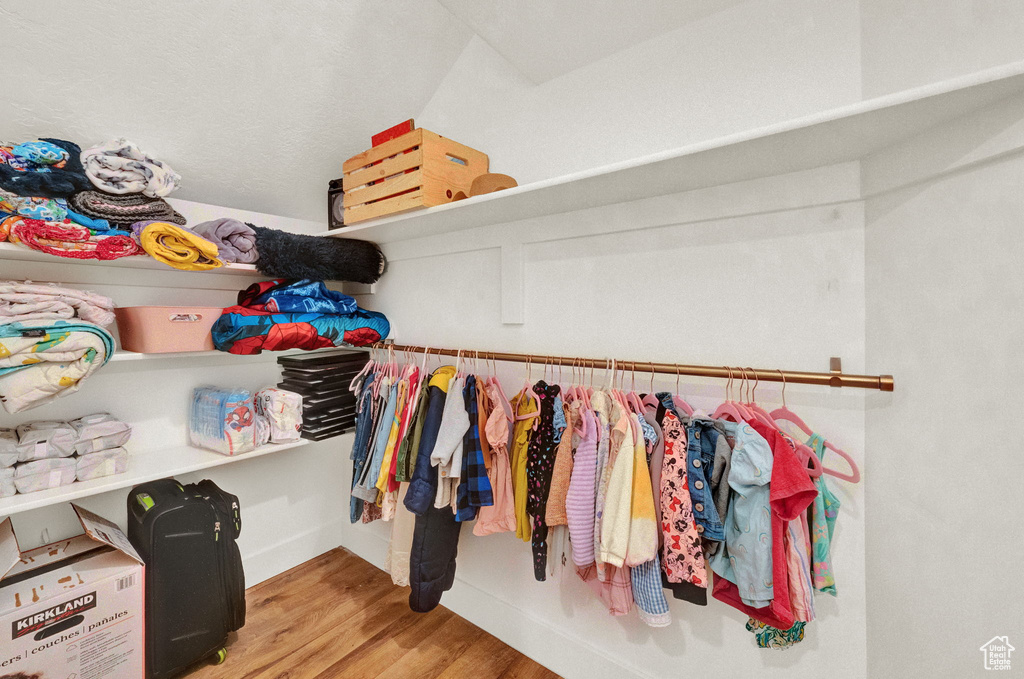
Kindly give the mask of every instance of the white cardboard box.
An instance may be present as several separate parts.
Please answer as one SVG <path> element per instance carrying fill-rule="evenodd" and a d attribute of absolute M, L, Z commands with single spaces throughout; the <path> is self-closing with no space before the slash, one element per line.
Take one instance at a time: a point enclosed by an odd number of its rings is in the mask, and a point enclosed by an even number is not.
<path fill-rule="evenodd" d="M 9 518 L 0 525 L 0 677 L 23 674 L 51 679 L 142 679 L 144 675 L 144 564 L 122 532 L 112 523 L 73 504 L 85 534 L 21 553 Z"/>

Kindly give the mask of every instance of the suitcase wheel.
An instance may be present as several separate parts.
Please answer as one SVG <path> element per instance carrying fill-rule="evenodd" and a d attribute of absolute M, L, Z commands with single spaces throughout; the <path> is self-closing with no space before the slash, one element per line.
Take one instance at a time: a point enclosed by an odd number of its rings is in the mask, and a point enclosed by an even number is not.
<path fill-rule="evenodd" d="M 222 664 L 226 660 L 227 656 L 227 651 L 225 648 L 221 648 L 213 655 L 212 660 L 212 665 L 217 665 Z"/>

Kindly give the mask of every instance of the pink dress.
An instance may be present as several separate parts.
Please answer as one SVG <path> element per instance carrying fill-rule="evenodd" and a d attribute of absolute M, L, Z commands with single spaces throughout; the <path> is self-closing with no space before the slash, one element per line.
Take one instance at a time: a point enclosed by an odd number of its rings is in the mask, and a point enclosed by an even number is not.
<path fill-rule="evenodd" d="M 491 449 L 491 464 L 488 474 L 493 494 L 493 505 L 481 507 L 473 531 L 474 535 L 483 536 L 495 533 L 516 531 L 516 522 L 514 498 L 510 463 L 508 451 L 509 421 L 501 404 L 502 396 L 496 382 L 488 386 L 488 394 L 495 405 L 486 422 L 484 434 Z"/>

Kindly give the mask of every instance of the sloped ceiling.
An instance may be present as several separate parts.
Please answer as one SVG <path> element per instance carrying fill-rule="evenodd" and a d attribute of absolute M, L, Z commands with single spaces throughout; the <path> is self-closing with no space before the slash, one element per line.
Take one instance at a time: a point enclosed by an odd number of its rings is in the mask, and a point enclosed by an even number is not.
<path fill-rule="evenodd" d="M 589 0 L 585 2 L 569 2 L 553 0 L 438 0 L 474 30 L 497 52 L 537 85 L 664 33 L 748 0 Z"/>
<path fill-rule="evenodd" d="M 184 181 L 173 197 L 260 212 L 325 221 L 327 181 L 340 176 L 342 161 L 369 146 L 371 135 L 404 119 L 418 116 L 476 32 L 533 83 L 541 83 L 742 0 L 593 0 L 585 4 L 545 0 L 308 0 L 285 3 L 244 0 L 178 0 L 156 3 L 127 0 L 0 0 L 0 23 L 8 42 L 0 60 L 3 94 L 0 104 L 0 140 L 19 141 L 42 136 L 70 139 L 85 147 L 123 135 L 179 172 Z"/>
<path fill-rule="evenodd" d="M 341 162 L 370 146 L 370 135 L 419 113 L 470 39 L 473 32 L 433 0 L 389 0 L 387 4 L 372 0 L 333 2 L 275 2 L 184 0 L 157 3 L 122 0 L 0 0 L 0 21 L 8 44 L 1 59 L 0 140 L 17 141 L 43 136 L 69 139 L 86 147 L 117 136 L 125 136 L 184 176 L 174 197 L 263 212 L 326 221 L 326 182 L 341 175 Z"/>

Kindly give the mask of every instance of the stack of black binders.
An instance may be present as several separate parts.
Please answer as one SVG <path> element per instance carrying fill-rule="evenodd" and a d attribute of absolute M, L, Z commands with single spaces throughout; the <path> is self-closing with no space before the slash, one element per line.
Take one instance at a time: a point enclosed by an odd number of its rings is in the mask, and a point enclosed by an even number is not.
<path fill-rule="evenodd" d="M 355 397 L 349 390 L 350 383 L 368 361 L 368 355 L 364 352 L 331 352 L 279 357 L 278 362 L 282 369 L 283 380 L 277 385 L 281 388 L 301 394 L 303 398 L 303 438 L 316 441 L 340 435 L 353 429 L 355 424 Z"/>

